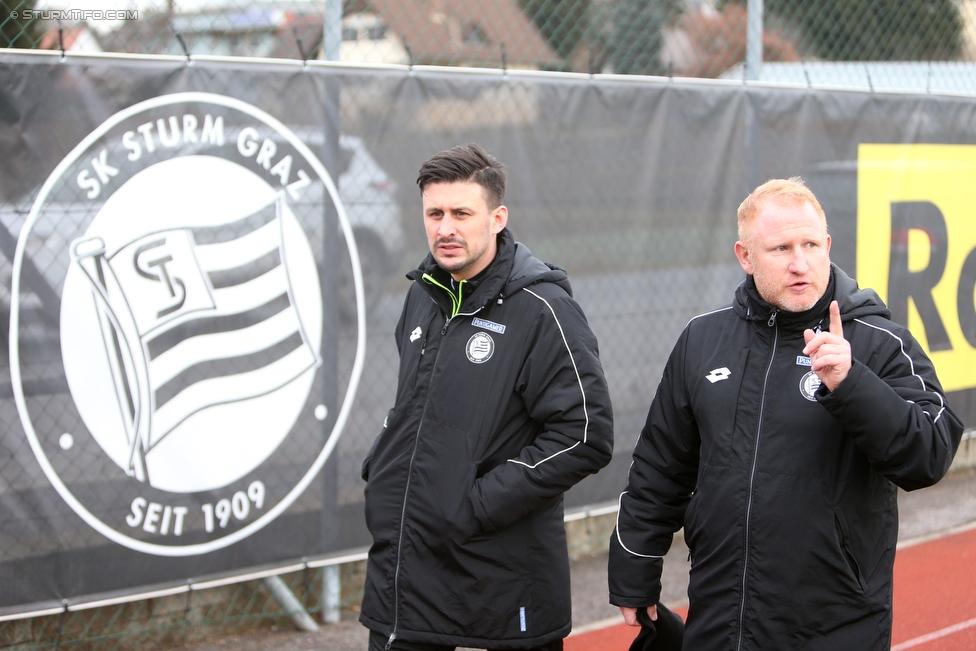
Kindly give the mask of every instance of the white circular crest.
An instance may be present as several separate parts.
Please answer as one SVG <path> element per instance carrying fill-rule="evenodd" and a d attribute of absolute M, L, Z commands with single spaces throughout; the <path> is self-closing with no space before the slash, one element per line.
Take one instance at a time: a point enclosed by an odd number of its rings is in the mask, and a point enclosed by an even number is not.
<path fill-rule="evenodd" d="M 494 341 L 488 333 L 484 332 L 478 332 L 470 337 L 466 345 L 465 350 L 468 359 L 475 364 L 481 364 L 488 361 L 491 357 L 494 351 Z"/>
<path fill-rule="evenodd" d="M 807 400 L 815 402 L 816 400 L 815 394 L 821 385 L 821 380 L 814 371 L 810 371 L 805 374 L 802 377 L 799 384 L 799 389 L 802 396 Z"/>
<path fill-rule="evenodd" d="M 115 114 L 84 139 L 55 169 L 42 187 L 20 234 L 13 265 L 10 347 L 14 397 L 32 449 L 52 485 L 79 516 L 109 539 L 134 550 L 162 556 L 190 556 L 214 551 L 252 535 L 283 513 L 313 480 L 333 450 L 348 417 L 361 374 L 364 355 L 362 281 L 350 226 L 332 177 L 303 141 L 271 115 L 237 99 L 206 93 L 179 93 L 146 100 Z M 359 310 L 359 336 L 345 396 L 328 437 L 308 424 L 296 438 L 296 423 L 323 420 L 329 412 L 311 392 L 321 360 L 323 305 L 316 259 L 302 215 L 312 211 L 310 222 L 320 224 L 322 201 L 333 202 L 350 252 Z M 31 353 L 21 352 L 21 332 L 36 333 L 37 323 L 23 322 L 20 305 L 31 286 L 21 287 L 26 251 L 35 251 L 38 240 L 53 251 L 58 263 L 46 268 L 52 288 L 60 285 L 60 348 L 68 394 L 57 394 L 43 404 L 25 397 L 23 374 L 30 373 Z M 88 489 L 84 483 L 112 483 L 115 495 Z M 99 450 L 112 464 L 90 463 Z M 69 424 L 52 423 L 52 413 Z M 61 476 L 71 472 L 71 487 Z"/>

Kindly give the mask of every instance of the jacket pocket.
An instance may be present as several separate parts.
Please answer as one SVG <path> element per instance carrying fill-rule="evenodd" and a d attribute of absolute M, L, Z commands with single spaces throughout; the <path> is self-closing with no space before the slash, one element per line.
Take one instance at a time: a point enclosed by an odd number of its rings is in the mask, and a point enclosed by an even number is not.
<path fill-rule="evenodd" d="M 364 481 L 368 481 L 369 475 L 369 464 L 374 454 L 381 439 L 388 430 L 390 423 L 394 420 L 395 409 L 390 409 L 384 421 L 383 426 L 380 432 L 376 437 L 373 442 L 370 449 L 364 459 L 361 466 L 361 477 Z"/>
<path fill-rule="evenodd" d="M 471 490 L 475 482 L 476 468 L 468 453 L 468 430 L 427 417 L 423 424 L 417 442 L 417 447 L 410 475 L 410 493 L 407 506 L 409 519 L 429 536 L 460 542 L 469 538 L 479 532 L 471 497 Z"/>
<path fill-rule="evenodd" d="M 841 515 L 835 511 L 834 518 L 838 545 L 853 579 L 860 588 L 862 594 L 867 592 L 867 586 L 859 563 L 851 548 L 850 539 L 845 521 Z"/>

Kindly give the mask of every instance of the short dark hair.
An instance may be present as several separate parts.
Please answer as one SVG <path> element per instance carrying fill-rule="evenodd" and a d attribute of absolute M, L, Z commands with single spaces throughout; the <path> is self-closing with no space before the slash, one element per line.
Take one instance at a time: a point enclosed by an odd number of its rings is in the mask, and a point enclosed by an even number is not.
<path fill-rule="evenodd" d="M 417 181 L 422 194 L 431 183 L 475 182 L 484 188 L 489 210 L 498 207 L 504 199 L 506 186 L 506 177 L 505 166 L 489 154 L 478 144 L 457 145 L 449 150 L 440 152 L 421 165 Z"/>

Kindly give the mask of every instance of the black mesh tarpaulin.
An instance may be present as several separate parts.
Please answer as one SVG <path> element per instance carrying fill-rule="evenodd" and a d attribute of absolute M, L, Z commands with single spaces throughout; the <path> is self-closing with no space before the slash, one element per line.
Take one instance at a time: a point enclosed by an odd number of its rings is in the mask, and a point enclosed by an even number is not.
<path fill-rule="evenodd" d="M 833 260 L 881 295 L 930 352 L 954 407 L 971 427 L 976 419 L 976 228 L 970 215 L 976 159 L 976 100 L 969 97 L 871 93 L 660 78 L 392 66 L 371 68 L 290 61 L 100 57 L 5 52 L 0 57 L 0 323 L 8 340 L 0 397 L 0 616 L 213 577 L 340 553 L 370 544 L 363 522 L 360 465 L 392 404 L 397 356 L 392 334 L 407 283 L 403 276 L 426 252 L 414 177 L 422 160 L 457 143 L 478 142 L 508 165 L 510 228 L 537 256 L 564 267 L 597 336 L 614 404 L 617 450 L 611 466 L 569 491 L 566 508 L 612 502 L 624 485 L 629 457 L 670 348 L 687 319 L 728 302 L 743 273 L 734 259 L 735 207 L 755 185 L 771 177 L 802 176 L 820 197 L 829 218 Z"/>

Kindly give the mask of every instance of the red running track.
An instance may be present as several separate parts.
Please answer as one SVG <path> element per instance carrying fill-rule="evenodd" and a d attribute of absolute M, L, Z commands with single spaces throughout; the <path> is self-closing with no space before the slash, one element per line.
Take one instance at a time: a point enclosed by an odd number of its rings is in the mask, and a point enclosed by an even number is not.
<path fill-rule="evenodd" d="M 971 651 L 976 648 L 976 527 L 936 539 L 906 546 L 897 550 L 894 571 L 894 587 L 892 651 Z M 639 630 L 622 624 L 617 624 L 566 638 L 564 651 L 626 651 Z M 684 618 L 688 609 L 675 610 Z"/>

